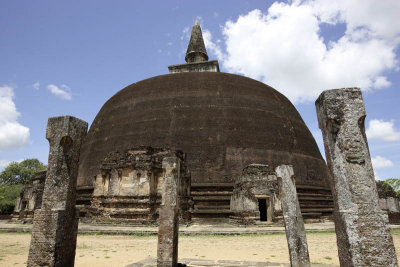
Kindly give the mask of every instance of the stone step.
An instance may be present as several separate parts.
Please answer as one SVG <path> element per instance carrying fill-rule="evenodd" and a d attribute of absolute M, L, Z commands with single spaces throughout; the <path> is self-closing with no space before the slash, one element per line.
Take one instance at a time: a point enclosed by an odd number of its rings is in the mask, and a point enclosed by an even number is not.
<path fill-rule="evenodd" d="M 305 193 L 297 193 L 297 196 L 312 197 L 332 197 L 332 195 L 330 194 L 321 194 Z"/>
<path fill-rule="evenodd" d="M 333 201 L 332 203 L 326 204 L 321 205 L 319 204 L 306 203 L 300 204 L 300 208 L 333 208 Z"/>
<path fill-rule="evenodd" d="M 231 196 L 232 194 L 232 192 L 230 191 L 191 191 L 191 196 L 206 196 L 211 195 L 209 196 L 220 195 L 224 195 Z"/>
<path fill-rule="evenodd" d="M 302 216 L 305 217 L 310 217 L 314 216 L 312 217 L 316 216 L 314 217 L 321 216 L 322 216 L 322 213 L 315 212 L 311 213 L 312 212 L 303 213 L 302 211 Z"/>
<path fill-rule="evenodd" d="M 92 198 L 92 193 L 86 193 L 84 194 L 80 194 L 76 196 L 76 199 L 85 198 Z"/>
<path fill-rule="evenodd" d="M 307 190 L 317 190 L 326 191 L 330 192 L 332 190 L 328 187 L 329 188 L 317 186 L 305 185 L 300 185 L 296 184 L 296 189 Z"/>
<path fill-rule="evenodd" d="M 230 210 L 226 210 L 212 209 L 206 209 L 202 210 L 204 209 L 198 210 L 199 209 L 195 209 L 190 212 L 193 214 L 229 214 L 231 213 Z"/>
<path fill-rule="evenodd" d="M 115 208 L 101 207 L 96 210 L 100 211 L 105 212 L 112 214 L 146 214 L 150 213 L 151 209 L 149 208 L 139 208 L 141 209 L 135 208 L 127 208 L 121 209 Z"/>
<path fill-rule="evenodd" d="M 148 204 L 150 200 L 148 199 L 150 198 L 137 199 L 131 198 L 129 199 L 105 199 L 101 200 L 101 203 L 115 203 L 134 204 Z M 155 203 L 161 203 L 161 199 L 160 199 Z"/>
<path fill-rule="evenodd" d="M 196 201 L 196 200 L 199 201 L 230 201 L 231 197 L 229 196 L 193 196 L 193 200 Z"/>
<path fill-rule="evenodd" d="M 333 201 L 333 197 L 329 196 L 323 197 L 304 197 L 300 196 L 298 197 L 299 201 L 309 200 L 314 201 Z"/>
<path fill-rule="evenodd" d="M 195 205 L 195 209 L 201 210 L 214 209 L 219 210 L 223 209 L 228 210 L 230 209 L 230 205 Z"/>
<path fill-rule="evenodd" d="M 333 212 L 334 209 L 332 208 L 322 208 L 324 209 L 320 208 L 319 209 L 317 208 L 304 208 L 302 209 L 301 207 L 301 211 L 302 213 L 305 212 L 303 213 L 322 212 Z"/>
<path fill-rule="evenodd" d="M 191 188 L 196 188 L 213 187 L 215 188 L 220 187 L 234 187 L 234 183 L 192 183 L 191 186 Z"/>

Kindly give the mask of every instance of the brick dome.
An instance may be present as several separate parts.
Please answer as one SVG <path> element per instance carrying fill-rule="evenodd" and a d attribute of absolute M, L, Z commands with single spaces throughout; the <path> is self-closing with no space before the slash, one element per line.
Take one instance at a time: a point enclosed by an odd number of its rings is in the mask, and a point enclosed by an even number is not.
<path fill-rule="evenodd" d="M 272 88 L 260 82 L 241 76 L 217 72 L 189 72 L 158 76 L 135 83 L 121 90 L 105 103 L 93 122 L 81 151 L 78 181 L 78 186 L 91 186 L 100 164 L 109 152 L 118 151 L 140 146 L 164 147 L 181 150 L 187 153 L 187 163 L 192 175 L 192 184 L 211 183 L 233 183 L 246 165 L 253 163 L 268 164 L 274 167 L 281 164 L 293 164 L 295 171 L 297 184 L 329 188 L 327 181 L 327 169 L 313 137 L 297 111 L 287 98 Z"/>

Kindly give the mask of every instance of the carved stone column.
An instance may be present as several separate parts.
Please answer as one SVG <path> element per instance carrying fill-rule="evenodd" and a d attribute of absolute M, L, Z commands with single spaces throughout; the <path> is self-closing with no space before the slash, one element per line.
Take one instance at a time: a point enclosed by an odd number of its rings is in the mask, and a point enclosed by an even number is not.
<path fill-rule="evenodd" d="M 157 256 L 157 267 L 173 267 L 177 265 L 178 251 L 179 214 L 178 192 L 179 188 L 180 170 L 180 160 L 176 157 L 165 157 L 162 162 L 163 172 L 162 201 L 160 206 L 159 217 L 158 247 Z"/>
<path fill-rule="evenodd" d="M 364 126 L 364 121 L 366 114 L 360 88 L 344 88 L 324 91 L 316 101 L 316 105 L 319 127 L 323 133 L 326 157 L 331 174 L 331 184 L 335 207 L 335 224 L 337 239 L 339 258 L 341 266 L 398 266 L 392 238 L 388 224 L 388 218 L 386 213 L 380 210 L 378 202 L 378 196 Z"/>
<path fill-rule="evenodd" d="M 47 127 L 46 136 L 50 144 L 50 148 L 46 178 L 45 182 L 41 209 L 36 210 L 34 216 L 32 235 L 28 259 L 28 266 L 74 266 L 78 220 L 78 214 L 75 208 L 76 196 L 76 182 L 77 177 L 79 156 L 81 145 L 86 135 L 88 125 L 86 122 L 70 116 L 49 118 Z"/>
<path fill-rule="evenodd" d="M 281 201 L 283 215 L 287 240 L 288 244 L 291 264 L 292 267 L 306 267 L 311 266 L 310 263 L 305 228 L 299 204 L 295 185 L 294 174 L 292 166 L 286 165 L 281 165 L 275 169 L 279 186 L 279 193 Z"/>

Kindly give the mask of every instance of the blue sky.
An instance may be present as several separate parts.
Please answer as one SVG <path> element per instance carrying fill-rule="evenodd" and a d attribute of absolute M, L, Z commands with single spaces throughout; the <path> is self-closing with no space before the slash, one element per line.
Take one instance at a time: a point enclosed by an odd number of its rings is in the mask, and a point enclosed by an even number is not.
<path fill-rule="evenodd" d="M 375 170 L 380 179 L 400 176 L 400 127 L 399 86 L 400 2 L 396 0 L 377 1 L 373 0 L 303 1 L 122 1 L 0 1 L 0 169 L 9 162 L 35 157 L 46 163 L 49 146 L 44 133 L 48 117 L 70 114 L 91 123 L 103 104 L 114 94 L 129 84 L 154 76 L 168 73 L 168 65 L 183 63 L 191 27 L 196 19 L 200 21 L 210 59 L 219 59 L 221 71 L 244 75 L 267 83 L 284 94 L 294 103 L 322 149 L 322 139 L 317 123 L 314 102 L 322 90 L 326 89 L 357 86 L 362 88 L 367 112 L 366 128 Z"/>

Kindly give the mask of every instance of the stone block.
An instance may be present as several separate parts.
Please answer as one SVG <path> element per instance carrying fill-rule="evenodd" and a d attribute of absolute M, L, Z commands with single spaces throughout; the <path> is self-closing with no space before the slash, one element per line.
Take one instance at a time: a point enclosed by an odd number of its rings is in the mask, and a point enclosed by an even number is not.
<path fill-rule="evenodd" d="M 29 251 L 28 266 L 74 266 L 77 233 L 79 216 L 78 218 L 78 211 L 72 212 L 68 212 L 64 210 L 41 210 L 39 209 L 35 211 L 31 242 Z"/>

